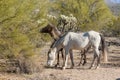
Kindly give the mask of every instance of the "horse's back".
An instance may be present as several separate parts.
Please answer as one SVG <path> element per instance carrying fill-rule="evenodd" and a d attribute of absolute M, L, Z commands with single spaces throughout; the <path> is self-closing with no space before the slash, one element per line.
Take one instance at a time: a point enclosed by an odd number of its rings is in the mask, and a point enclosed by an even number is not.
<path fill-rule="evenodd" d="M 64 40 L 63 44 L 64 46 L 68 46 L 72 49 L 81 49 L 85 48 L 88 44 L 90 42 L 92 42 L 92 44 L 99 44 L 101 38 L 100 37 L 99 33 L 95 31 L 90 31 L 82 33 L 69 32 L 64 36 Z"/>
<path fill-rule="evenodd" d="M 95 31 L 90 31 L 89 30 L 88 35 L 90 38 L 94 38 L 95 39 L 100 38 L 100 33 Z"/>
<path fill-rule="evenodd" d="M 101 34 L 100 33 L 95 31 L 91 30 L 92 31 L 88 31 L 89 35 L 93 35 L 93 36 Z"/>
<path fill-rule="evenodd" d="M 65 36 L 64 43 L 65 46 L 69 46 L 69 48 L 74 49 L 82 49 L 87 45 L 89 41 L 88 38 L 87 33 L 79 33 L 71 32 L 67 32 L 69 33 Z"/>

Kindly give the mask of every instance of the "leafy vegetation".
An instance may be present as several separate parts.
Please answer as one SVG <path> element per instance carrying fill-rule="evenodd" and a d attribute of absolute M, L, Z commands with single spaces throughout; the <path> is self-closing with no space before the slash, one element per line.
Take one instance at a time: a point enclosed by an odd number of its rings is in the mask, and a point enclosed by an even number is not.
<path fill-rule="evenodd" d="M 78 21 L 78 25 L 82 31 L 91 30 L 91 29 L 99 31 L 103 28 L 110 24 L 111 24 L 112 20 L 114 17 L 106 5 L 103 0 L 98 0 L 100 1 L 96 0 L 73 0 L 75 1 L 71 0 L 58 0 L 60 1 L 56 1 L 55 4 L 57 5 L 55 5 L 56 7 L 55 8 L 53 7 L 54 10 L 60 12 L 60 14 L 64 14 L 67 15 L 72 13 L 77 19 Z"/>
<path fill-rule="evenodd" d="M 39 34 L 40 27 L 44 25 L 47 22 L 44 19 L 46 16 L 49 4 L 48 6 L 48 2 L 50 1 L 46 0 L 47 1 L 41 0 L 7 0 L 0 0 L 0 13 L 1 11 L 0 18 L 0 58 L 3 59 L 20 59 L 21 64 L 23 64 L 25 60 L 21 60 L 21 57 L 23 57 L 23 59 L 31 59 L 31 57 L 35 55 L 34 49 L 37 47 L 41 47 L 42 46 L 44 41 L 43 40 L 40 33 Z M 42 24 L 39 23 L 42 22 Z"/>
<path fill-rule="evenodd" d="M 41 40 L 42 42 L 39 32 L 40 26 L 42 26 L 44 23 L 40 25 L 40 24 L 36 21 L 40 20 L 39 21 L 45 18 L 46 13 L 47 15 L 48 5 L 48 1 L 38 0 L 18 0 L 11 0 L 13 1 L 5 0 L 1 0 L 0 3 L 0 13 L 1 11 L 0 18 L 1 16 L 0 21 L 0 50 L 1 54 L 7 54 L 4 57 L 9 57 L 7 56 L 15 57 L 19 55 L 19 53 L 24 51 L 30 54 L 24 54 L 27 55 L 31 55 L 32 53 L 31 49 L 35 47 L 40 41 Z M 2 55 L 1 56 L 3 57 Z"/>

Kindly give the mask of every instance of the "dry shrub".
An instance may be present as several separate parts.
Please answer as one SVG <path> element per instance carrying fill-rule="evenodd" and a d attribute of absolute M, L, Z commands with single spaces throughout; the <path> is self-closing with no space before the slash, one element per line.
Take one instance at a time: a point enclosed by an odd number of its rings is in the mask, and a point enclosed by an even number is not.
<path fill-rule="evenodd" d="M 25 73 L 30 74 L 40 72 L 42 71 L 42 66 L 40 65 L 40 61 L 39 56 L 33 56 L 29 58 L 23 57 L 24 56 L 20 56 L 16 59 L 1 59 L 0 62 L 0 72 L 7 72 L 12 73 L 16 73 L 20 74 L 21 73 Z"/>
<path fill-rule="evenodd" d="M 42 70 L 42 66 L 41 68 L 39 61 L 40 63 L 39 58 L 39 56 L 35 56 L 37 55 L 30 57 L 31 58 L 26 58 L 22 56 L 20 57 L 19 58 L 19 64 L 20 72 L 22 73 L 26 73 L 31 74 L 32 73 L 41 72 Z"/>

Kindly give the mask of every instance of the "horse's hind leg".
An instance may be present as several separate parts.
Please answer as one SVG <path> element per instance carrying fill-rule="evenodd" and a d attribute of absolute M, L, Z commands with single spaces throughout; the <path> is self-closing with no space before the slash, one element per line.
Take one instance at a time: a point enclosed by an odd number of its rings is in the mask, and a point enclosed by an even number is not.
<path fill-rule="evenodd" d="M 96 57 L 97 57 L 95 53 L 94 54 L 93 60 L 90 67 L 88 68 L 91 69 L 94 65 L 95 61 Z"/>
<path fill-rule="evenodd" d="M 98 69 L 100 65 L 100 56 L 96 57 L 99 58 L 97 60 L 97 64 L 96 69 Z"/>
<path fill-rule="evenodd" d="M 97 62 L 96 69 L 99 68 L 100 64 L 100 54 L 98 49 L 97 54 Z"/>
<path fill-rule="evenodd" d="M 95 50 L 93 62 L 92 63 L 90 69 L 94 66 L 94 63 L 97 56 L 97 62 L 96 69 L 99 67 L 100 63 L 100 56 L 98 48 L 95 49 Z"/>

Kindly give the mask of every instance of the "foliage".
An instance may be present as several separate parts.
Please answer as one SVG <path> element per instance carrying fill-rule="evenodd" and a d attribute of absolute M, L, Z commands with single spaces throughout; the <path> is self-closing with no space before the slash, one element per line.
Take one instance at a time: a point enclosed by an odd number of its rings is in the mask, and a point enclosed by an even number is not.
<path fill-rule="evenodd" d="M 113 24 L 106 28 L 106 32 L 110 34 L 107 36 L 119 36 L 120 38 L 120 16 L 116 17 L 113 21 Z"/>
<path fill-rule="evenodd" d="M 0 3 L 0 13 L 1 11 L 0 18 L 1 16 L 0 21 L 0 50 L 1 54 L 11 55 L 13 58 L 13 56 L 15 57 L 19 55 L 21 51 L 28 51 L 29 55 L 33 54 L 32 53 L 31 49 L 35 47 L 41 39 L 39 32 L 40 27 L 45 23 L 39 24 L 40 20 L 43 20 L 46 16 L 48 8 L 48 2 L 50 1 L 36 0 L 5 0 L 1 0 Z M 46 22 L 45 20 L 44 22 Z M 39 23 L 38 21 L 39 20 Z"/>
<path fill-rule="evenodd" d="M 107 6 L 105 4 L 103 0 L 58 0 L 60 1 L 55 1 L 54 4 L 57 4 L 53 6 L 53 8 L 54 10 L 59 12 L 59 14 L 66 14 L 64 15 L 72 14 L 76 17 L 78 21 L 78 25 L 82 31 L 87 30 L 91 30 L 91 29 L 99 31 L 104 27 L 106 27 L 106 26 L 111 24 L 112 20 L 114 17 L 111 13 Z"/>
<path fill-rule="evenodd" d="M 39 29 L 46 24 L 47 21 L 45 20 L 48 9 L 48 0 L 44 1 L 45 0 L 0 0 L 0 34 L 0 60 L 1 58 L 6 59 L 22 59 L 18 57 L 22 56 L 24 58 L 29 60 L 33 55 L 35 55 L 34 49 L 42 46 L 44 41 L 42 40 L 45 38 L 39 33 Z M 23 60 L 21 64 L 25 62 Z M 43 37 L 43 39 L 41 38 Z"/>

